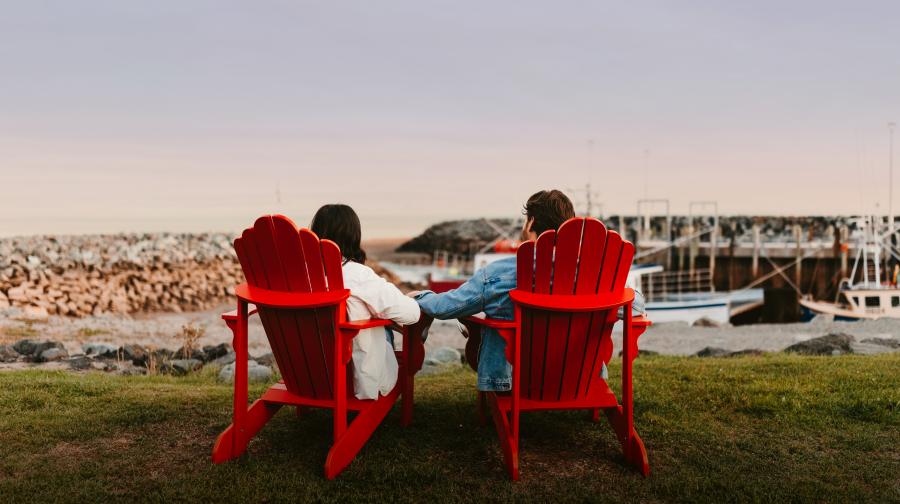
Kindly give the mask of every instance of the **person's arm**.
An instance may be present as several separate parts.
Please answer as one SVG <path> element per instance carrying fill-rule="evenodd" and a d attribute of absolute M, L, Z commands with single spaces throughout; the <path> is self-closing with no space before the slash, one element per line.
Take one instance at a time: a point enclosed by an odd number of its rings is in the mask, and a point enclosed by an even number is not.
<path fill-rule="evenodd" d="M 374 317 L 393 321 L 401 325 L 410 325 L 416 323 L 420 317 L 420 309 L 416 301 L 406 296 L 393 284 L 378 275 L 370 269 L 366 267 L 365 279 L 358 287 L 354 288 L 352 294 L 364 302 Z"/>
<path fill-rule="evenodd" d="M 632 314 L 634 317 L 643 316 L 646 312 L 645 299 L 640 290 L 634 289 L 634 300 L 632 306 Z M 620 320 L 624 320 L 624 308 L 619 308 L 618 313 L 618 317 Z"/>
<path fill-rule="evenodd" d="M 444 320 L 462 318 L 480 313 L 484 308 L 484 270 L 478 272 L 457 289 L 438 294 L 431 291 L 425 291 L 415 295 L 415 300 L 424 313 L 434 318 Z"/>

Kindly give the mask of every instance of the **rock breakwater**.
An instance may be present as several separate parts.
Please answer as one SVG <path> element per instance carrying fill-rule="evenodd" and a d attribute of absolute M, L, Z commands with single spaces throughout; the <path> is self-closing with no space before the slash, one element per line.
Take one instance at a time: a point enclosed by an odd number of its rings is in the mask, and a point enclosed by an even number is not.
<path fill-rule="evenodd" d="M 205 233 L 201 234 L 139 234 L 23 237 L 0 239 L 0 309 L 18 308 L 31 317 L 54 315 L 76 316 L 97 315 L 109 312 L 126 313 L 161 311 L 184 311 L 208 308 L 223 303 L 243 277 L 232 246 L 233 237 L 226 234 Z"/>

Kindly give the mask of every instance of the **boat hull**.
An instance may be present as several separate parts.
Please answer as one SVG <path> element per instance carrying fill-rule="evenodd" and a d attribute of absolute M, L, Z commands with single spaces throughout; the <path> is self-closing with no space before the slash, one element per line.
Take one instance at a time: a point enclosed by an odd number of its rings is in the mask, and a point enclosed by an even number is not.
<path fill-rule="evenodd" d="M 883 318 L 883 315 L 876 314 L 862 313 L 848 309 L 840 305 L 824 302 L 801 299 L 799 302 L 802 307 L 815 314 L 820 314 L 833 316 L 835 321 L 848 321 L 873 320 Z"/>
<path fill-rule="evenodd" d="M 646 306 L 647 315 L 654 323 L 677 322 L 684 322 L 692 324 L 701 319 L 707 319 L 720 324 L 725 324 L 729 322 L 730 318 L 729 302 L 725 299 L 694 299 L 692 300 L 658 301 L 648 302 Z"/>

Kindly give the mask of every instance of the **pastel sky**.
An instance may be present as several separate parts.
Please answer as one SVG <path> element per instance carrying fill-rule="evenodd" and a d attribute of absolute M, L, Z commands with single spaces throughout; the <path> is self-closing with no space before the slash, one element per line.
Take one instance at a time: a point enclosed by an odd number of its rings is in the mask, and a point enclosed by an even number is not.
<path fill-rule="evenodd" d="M 0 235 L 134 231 L 240 230 L 260 214 L 279 211 L 305 225 L 319 204 L 341 201 L 353 205 L 362 217 L 365 237 L 408 236 L 443 218 L 516 215 L 525 197 L 540 188 L 573 188 L 591 182 L 608 213 L 632 212 L 643 195 L 671 199 L 673 212 L 685 213 L 691 200 L 717 200 L 723 213 L 809 214 L 884 211 L 887 205 L 888 121 L 900 119 L 900 1 L 762 1 L 380 1 L 305 2 L 301 1 L 0 1 Z"/>

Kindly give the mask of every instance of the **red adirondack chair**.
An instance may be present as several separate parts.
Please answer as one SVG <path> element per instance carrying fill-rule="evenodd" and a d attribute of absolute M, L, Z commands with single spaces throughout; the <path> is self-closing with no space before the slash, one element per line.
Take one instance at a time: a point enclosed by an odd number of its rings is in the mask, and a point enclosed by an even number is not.
<path fill-rule="evenodd" d="M 633 290 L 624 287 L 635 248 L 614 231 L 608 231 L 600 221 L 592 218 L 573 218 L 564 223 L 558 231 L 546 231 L 535 241 L 524 242 L 517 250 L 517 286 L 510 294 L 515 306 L 514 320 L 495 320 L 473 317 L 463 320 L 471 335 L 480 336 L 481 327 L 492 327 L 505 339 L 507 360 L 512 364 L 512 389 L 509 395 L 479 392 L 479 414 L 485 422 L 485 403 L 489 403 L 502 446 L 506 465 L 512 479 L 518 479 L 518 464 L 520 413 L 526 411 L 584 409 L 591 410 L 594 421 L 599 420 L 599 410 L 604 411 L 623 448 L 625 459 L 645 476 L 650 472 L 645 448 L 633 425 L 632 363 L 637 354 L 637 339 L 651 323 L 644 317 L 632 317 Z M 621 405 L 605 380 L 600 377 L 601 366 L 610 360 L 613 349 L 611 334 L 620 307 L 624 307 L 622 390 L 623 399 Z"/>
<path fill-rule="evenodd" d="M 335 243 L 320 239 L 308 229 L 298 229 L 287 216 L 262 216 L 233 243 L 247 282 L 236 287 L 237 309 L 222 316 L 234 333 L 236 359 L 233 422 L 217 439 L 212 454 L 213 462 L 219 463 L 239 457 L 246 449 L 250 440 L 283 405 L 296 406 L 298 415 L 303 407 L 333 409 L 334 441 L 325 461 L 325 474 L 328 479 L 334 478 L 350 463 L 402 394 L 401 424 L 407 426 L 412 420 L 414 377 L 425 359 L 421 333 L 429 321 L 423 320 L 413 326 L 392 328 L 403 334 L 403 350 L 397 353 L 399 364 L 399 382 L 390 393 L 375 400 L 358 400 L 353 395 L 350 363 L 352 339 L 361 329 L 392 326 L 389 320 L 346 321 L 346 302 L 350 294 L 343 284 L 341 252 Z M 259 314 L 283 380 L 274 385 L 248 408 L 247 358 L 247 318 L 254 313 Z M 352 422 L 348 424 L 348 412 L 358 412 Z M 249 310 L 251 302 L 256 308 Z"/>

